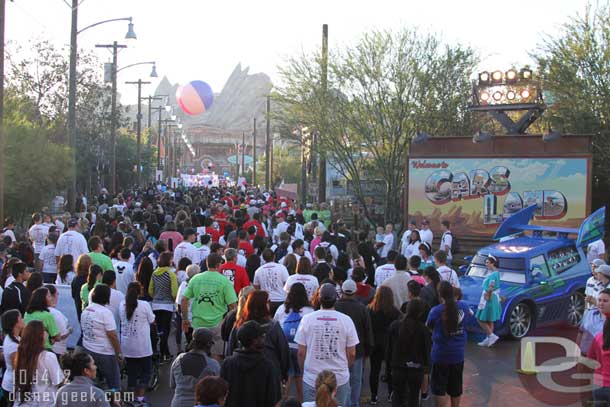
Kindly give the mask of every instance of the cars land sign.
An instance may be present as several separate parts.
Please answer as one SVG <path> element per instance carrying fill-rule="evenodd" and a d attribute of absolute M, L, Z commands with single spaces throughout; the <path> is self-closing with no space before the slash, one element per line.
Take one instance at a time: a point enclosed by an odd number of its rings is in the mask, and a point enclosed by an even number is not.
<path fill-rule="evenodd" d="M 409 215 L 449 219 L 463 233 L 471 234 L 490 234 L 497 225 L 518 211 L 533 204 L 537 206 L 535 220 L 576 227 L 586 216 L 587 188 L 587 160 L 566 158 L 552 159 L 543 158 L 537 159 L 500 158 L 496 159 L 440 159 L 411 159 L 409 163 Z"/>

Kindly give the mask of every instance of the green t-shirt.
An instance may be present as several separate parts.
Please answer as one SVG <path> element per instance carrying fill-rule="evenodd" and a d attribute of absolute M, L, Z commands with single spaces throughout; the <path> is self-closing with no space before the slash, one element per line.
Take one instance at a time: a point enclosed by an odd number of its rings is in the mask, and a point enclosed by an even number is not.
<path fill-rule="evenodd" d="M 215 271 L 207 271 L 191 278 L 184 293 L 184 297 L 192 300 L 192 324 L 193 328 L 212 328 L 219 325 L 227 311 L 227 306 L 237 302 L 237 297 L 232 283 L 223 275 Z"/>
<path fill-rule="evenodd" d="M 82 311 L 83 310 L 88 306 L 88 301 L 89 293 L 88 284 L 86 283 L 81 286 L 80 295 L 82 307 Z M 100 281 L 96 281 L 94 285 L 94 287 L 102 283 Z"/>
<path fill-rule="evenodd" d="M 92 252 L 91 252 L 87 255 L 91 257 L 92 263 L 97 265 L 101 267 L 103 271 L 110 270 L 114 270 L 114 267 L 110 258 L 106 255 L 102 253 Z"/>
<path fill-rule="evenodd" d="M 27 325 L 30 321 L 37 320 L 42 322 L 45 330 L 47 331 L 48 335 L 45 342 L 45 348 L 51 351 L 52 347 L 49 338 L 57 336 L 60 333 L 55 320 L 52 314 L 48 311 L 36 311 L 32 313 L 26 313 L 24 317 L 24 321 Z"/>

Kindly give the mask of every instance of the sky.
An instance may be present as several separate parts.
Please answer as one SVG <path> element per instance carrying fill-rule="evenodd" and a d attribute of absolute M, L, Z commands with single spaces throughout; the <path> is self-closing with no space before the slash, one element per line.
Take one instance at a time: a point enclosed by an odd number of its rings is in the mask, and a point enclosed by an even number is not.
<path fill-rule="evenodd" d="M 527 54 L 548 35 L 556 35 L 569 18 L 585 11 L 586 0 L 377 0 L 373 1 L 351 0 L 310 0 L 306 1 L 268 0 L 251 1 L 241 0 L 208 1 L 200 0 L 81 0 L 78 19 L 79 29 L 96 22 L 113 18 L 132 17 L 138 40 L 124 40 L 128 22 L 113 22 L 87 30 L 78 36 L 79 48 L 93 50 L 103 62 L 110 62 L 110 50 L 94 48 L 96 44 L 111 44 L 114 40 L 129 46 L 119 53 L 118 68 L 137 62 L 156 61 L 159 79 L 149 78 L 150 66 L 133 67 L 119 73 L 118 87 L 123 103 L 134 104 L 137 98 L 136 87 L 123 82 L 140 79 L 153 81 L 143 88 L 143 96 L 153 93 L 158 82 L 165 74 L 172 83 L 182 84 L 197 79 L 208 82 L 215 92 L 219 92 L 237 64 L 250 68 L 250 73 L 265 72 L 276 84 L 279 80 L 277 69 L 288 57 L 318 50 L 321 46 L 322 24 L 329 24 L 329 46 L 331 50 L 355 43 L 363 33 L 373 29 L 398 29 L 406 26 L 441 35 L 444 42 L 468 45 L 478 50 L 482 59 L 480 70 L 504 70 L 512 65 L 519 66 L 532 62 Z M 6 40 L 26 47 L 29 40 L 48 39 L 59 46 L 69 45 L 70 34 L 71 0 L 14 0 L 6 5 Z"/>

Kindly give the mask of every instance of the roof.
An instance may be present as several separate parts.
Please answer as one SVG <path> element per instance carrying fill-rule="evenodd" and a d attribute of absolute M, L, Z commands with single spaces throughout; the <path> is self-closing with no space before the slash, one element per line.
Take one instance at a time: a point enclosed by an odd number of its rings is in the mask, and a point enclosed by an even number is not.
<path fill-rule="evenodd" d="M 570 244 L 575 244 L 574 239 L 558 238 L 538 238 L 522 236 L 517 238 L 511 239 L 481 248 L 478 252 L 486 255 L 491 254 L 497 257 L 507 257 L 512 258 L 523 257 L 527 254 L 529 257 L 563 247 Z"/>

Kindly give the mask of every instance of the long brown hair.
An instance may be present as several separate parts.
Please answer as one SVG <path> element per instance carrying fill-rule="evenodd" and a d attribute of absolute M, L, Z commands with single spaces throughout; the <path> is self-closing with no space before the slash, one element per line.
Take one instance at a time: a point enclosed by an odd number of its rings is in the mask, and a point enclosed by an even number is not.
<path fill-rule="evenodd" d="M 334 373 L 328 370 L 322 370 L 318 375 L 316 379 L 316 390 L 315 401 L 316 407 L 336 407 L 340 404 L 333 398 L 333 393 L 337 387 L 337 382 L 336 377 Z"/>
<path fill-rule="evenodd" d="M 378 287 L 375 293 L 374 297 L 372 301 L 368 306 L 370 310 L 377 312 L 381 312 L 385 314 L 389 314 L 397 310 L 394 304 L 393 293 L 391 288 L 386 286 L 382 286 Z"/>
<path fill-rule="evenodd" d="M 76 274 L 81 277 L 85 277 L 89 274 L 89 269 L 92 263 L 92 261 L 91 257 L 86 254 L 81 254 L 78 258 L 76 262 Z"/>
<path fill-rule="evenodd" d="M 235 324 L 235 328 L 238 328 L 246 322 L 252 320 L 262 323 L 268 322 L 270 318 L 270 312 L 268 304 L 269 296 L 267 292 L 262 290 L 255 290 L 248 295 L 245 306 L 244 312 L 239 316 Z"/>
<path fill-rule="evenodd" d="M 14 371 L 19 373 L 15 382 L 15 392 L 19 395 L 24 396 L 32 390 L 32 386 L 36 372 L 39 355 L 44 351 L 44 327 L 42 322 L 37 320 L 31 320 L 25 327 L 15 356 L 14 365 Z M 22 396 L 17 399 L 22 399 Z"/>
<path fill-rule="evenodd" d="M 134 313 L 138 305 L 138 298 L 142 290 L 142 286 L 139 282 L 135 281 L 130 283 L 127 288 L 125 299 L 125 303 L 126 313 L 127 320 L 131 320 Z"/>

